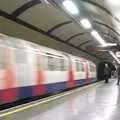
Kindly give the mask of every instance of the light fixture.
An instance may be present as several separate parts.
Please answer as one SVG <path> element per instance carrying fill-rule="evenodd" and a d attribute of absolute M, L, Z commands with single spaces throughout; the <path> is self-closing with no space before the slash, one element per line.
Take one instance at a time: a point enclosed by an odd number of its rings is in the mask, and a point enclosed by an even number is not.
<path fill-rule="evenodd" d="M 117 57 L 120 58 L 120 51 L 117 51 L 116 54 Z"/>
<path fill-rule="evenodd" d="M 115 43 L 106 43 L 105 47 L 113 46 L 117 46 L 117 44 Z"/>
<path fill-rule="evenodd" d="M 51 4 L 47 1 L 49 0 L 44 0 L 44 2 L 47 4 Z"/>
<path fill-rule="evenodd" d="M 120 64 L 120 61 L 115 54 L 111 51 L 109 51 L 109 52 L 114 59 Z"/>
<path fill-rule="evenodd" d="M 117 46 L 117 43 L 105 43 L 105 45 L 100 46 L 102 45 L 98 46 L 99 47 L 113 47 Z"/>
<path fill-rule="evenodd" d="M 85 29 L 89 29 L 93 27 L 92 26 L 89 20 L 84 18 L 85 19 L 80 20 L 80 22 Z"/>
<path fill-rule="evenodd" d="M 97 31 L 93 30 L 91 33 L 91 34 L 101 45 L 106 46 L 106 42 L 104 40 L 99 34 Z"/>
<path fill-rule="evenodd" d="M 120 0 L 107 0 L 106 2 L 113 6 L 117 6 L 117 8 L 120 4 Z"/>
<path fill-rule="evenodd" d="M 70 0 L 64 0 L 66 1 L 62 1 L 64 2 L 62 3 L 66 10 L 72 14 L 78 14 L 79 12 L 79 11 L 76 5 Z"/>

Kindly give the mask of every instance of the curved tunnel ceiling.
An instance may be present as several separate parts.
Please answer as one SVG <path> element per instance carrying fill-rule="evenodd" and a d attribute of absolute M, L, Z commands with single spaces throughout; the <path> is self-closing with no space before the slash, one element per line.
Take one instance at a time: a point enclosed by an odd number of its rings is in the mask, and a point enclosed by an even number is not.
<path fill-rule="evenodd" d="M 55 0 L 47 0 L 51 3 L 52 2 L 53 3 L 54 2 L 56 4 L 44 5 L 43 5 L 43 1 L 45 0 L 32 0 L 24 3 L 20 3 L 19 8 L 17 5 L 17 8 L 13 6 L 12 10 L 5 9 L 4 10 L 2 6 L 4 5 L 4 8 L 7 7 L 7 1 L 5 0 L 6 1 L 1 1 L 0 10 L 0 15 L 6 19 L 16 22 L 16 23 L 33 30 L 49 37 L 56 40 L 64 43 L 81 51 L 88 54 L 93 57 L 100 60 L 106 59 L 108 58 L 107 53 L 100 52 L 100 55 L 95 52 L 89 51 L 86 49 L 85 48 L 90 45 L 97 45 L 97 42 L 89 35 L 91 34 L 86 34 L 86 31 L 81 27 L 83 26 L 78 26 L 78 25 L 75 20 L 70 18 L 68 14 L 61 10 L 61 9 Z M 93 19 L 95 20 L 92 20 L 94 25 L 96 24 L 103 30 L 103 34 L 107 32 L 101 27 L 100 26 L 105 26 L 108 30 L 110 29 L 113 33 L 115 37 L 111 37 L 112 40 L 117 42 L 119 40 L 113 38 L 120 36 L 120 34 L 113 28 L 115 27 L 110 25 L 110 26 L 103 22 L 97 21 L 97 19 Z M 104 11 L 112 17 L 119 22 L 120 22 L 119 20 L 113 17 L 111 12 L 107 9 L 100 5 L 94 2 L 94 0 L 81 0 L 82 2 L 91 4 L 95 6 Z M 48 18 L 48 20 L 45 20 L 45 21 L 49 23 L 49 25 L 47 26 L 42 23 L 44 20 L 41 22 L 42 21 L 38 21 L 46 15 L 38 14 L 37 15 L 38 11 L 36 11 L 36 10 L 40 10 L 41 6 L 45 6 L 42 12 L 48 13 L 48 16 L 49 16 L 49 12 L 51 16 L 52 15 L 53 19 L 52 17 L 51 21 L 49 17 Z M 59 22 L 54 23 L 54 20 L 57 20 L 56 15 L 57 17 L 57 13 L 60 17 L 61 18 L 57 21 Z M 103 13 L 98 17 L 100 18 L 104 17 Z M 36 17 L 31 20 L 31 16 L 35 16 Z M 52 14 L 53 10 L 55 10 L 54 15 L 53 12 Z M 35 15 L 31 13 L 35 13 L 36 12 L 36 15 Z M 20 0 L 14 0 L 17 2 Z M 43 26 L 41 27 L 40 25 L 42 24 Z M 110 21 L 112 20 L 110 19 L 109 19 Z M 37 22 L 37 23 L 35 22 L 36 20 Z"/>

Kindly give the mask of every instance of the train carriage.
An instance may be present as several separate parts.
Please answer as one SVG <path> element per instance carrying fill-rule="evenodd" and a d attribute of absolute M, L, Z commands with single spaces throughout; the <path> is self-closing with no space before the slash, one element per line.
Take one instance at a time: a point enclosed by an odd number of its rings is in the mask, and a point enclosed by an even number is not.
<path fill-rule="evenodd" d="M 75 56 L 71 55 L 67 53 L 42 46 L 38 45 L 34 43 L 19 39 L 11 37 L 6 35 L 0 34 L 0 103 L 1 105 L 17 101 L 19 100 L 26 99 L 47 94 L 57 93 L 65 90 L 69 90 L 69 89 L 91 83 L 96 81 L 96 65 L 92 62 L 82 58 Z"/>

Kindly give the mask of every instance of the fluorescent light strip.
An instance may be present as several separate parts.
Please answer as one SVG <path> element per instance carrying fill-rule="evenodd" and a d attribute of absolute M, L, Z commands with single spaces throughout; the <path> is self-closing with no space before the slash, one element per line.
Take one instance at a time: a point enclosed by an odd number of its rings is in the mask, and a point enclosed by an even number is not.
<path fill-rule="evenodd" d="M 114 59 L 120 64 L 120 61 L 115 54 L 111 51 L 109 51 L 109 52 Z"/>
<path fill-rule="evenodd" d="M 103 38 L 99 35 L 97 31 L 93 30 L 91 33 L 91 34 L 101 45 L 106 46 L 106 43 Z"/>
<path fill-rule="evenodd" d="M 47 4 L 51 4 L 47 1 L 49 0 L 44 0 L 44 2 Z"/>
<path fill-rule="evenodd" d="M 117 44 L 115 43 L 106 43 L 106 46 L 117 46 Z"/>
<path fill-rule="evenodd" d="M 80 20 L 80 22 L 85 29 L 89 29 L 93 27 L 92 26 L 88 19 L 84 19 Z"/>
<path fill-rule="evenodd" d="M 66 10 L 72 14 L 78 14 L 79 12 L 79 11 L 75 4 L 70 0 L 64 0 L 66 1 L 62 1 L 64 2 L 62 3 Z"/>
<path fill-rule="evenodd" d="M 116 5 L 116 8 L 119 8 L 120 2 L 120 0 L 106 0 L 106 1 L 108 4 L 109 6 L 109 4 L 113 6 L 114 8 Z"/>

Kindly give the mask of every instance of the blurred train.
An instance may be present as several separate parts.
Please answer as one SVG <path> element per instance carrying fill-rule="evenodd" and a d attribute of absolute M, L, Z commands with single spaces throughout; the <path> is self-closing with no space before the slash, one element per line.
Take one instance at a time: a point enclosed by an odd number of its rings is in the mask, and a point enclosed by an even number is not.
<path fill-rule="evenodd" d="M 46 94 L 59 92 L 80 86 L 97 81 L 96 76 L 96 65 L 92 62 L 87 60 L 80 57 L 77 57 L 64 52 L 59 51 L 38 45 L 34 43 L 23 40 L 16 38 L 11 37 L 3 34 L 0 34 L 0 105 L 13 102 L 24 99 L 29 98 L 36 96 L 46 95 Z"/>

